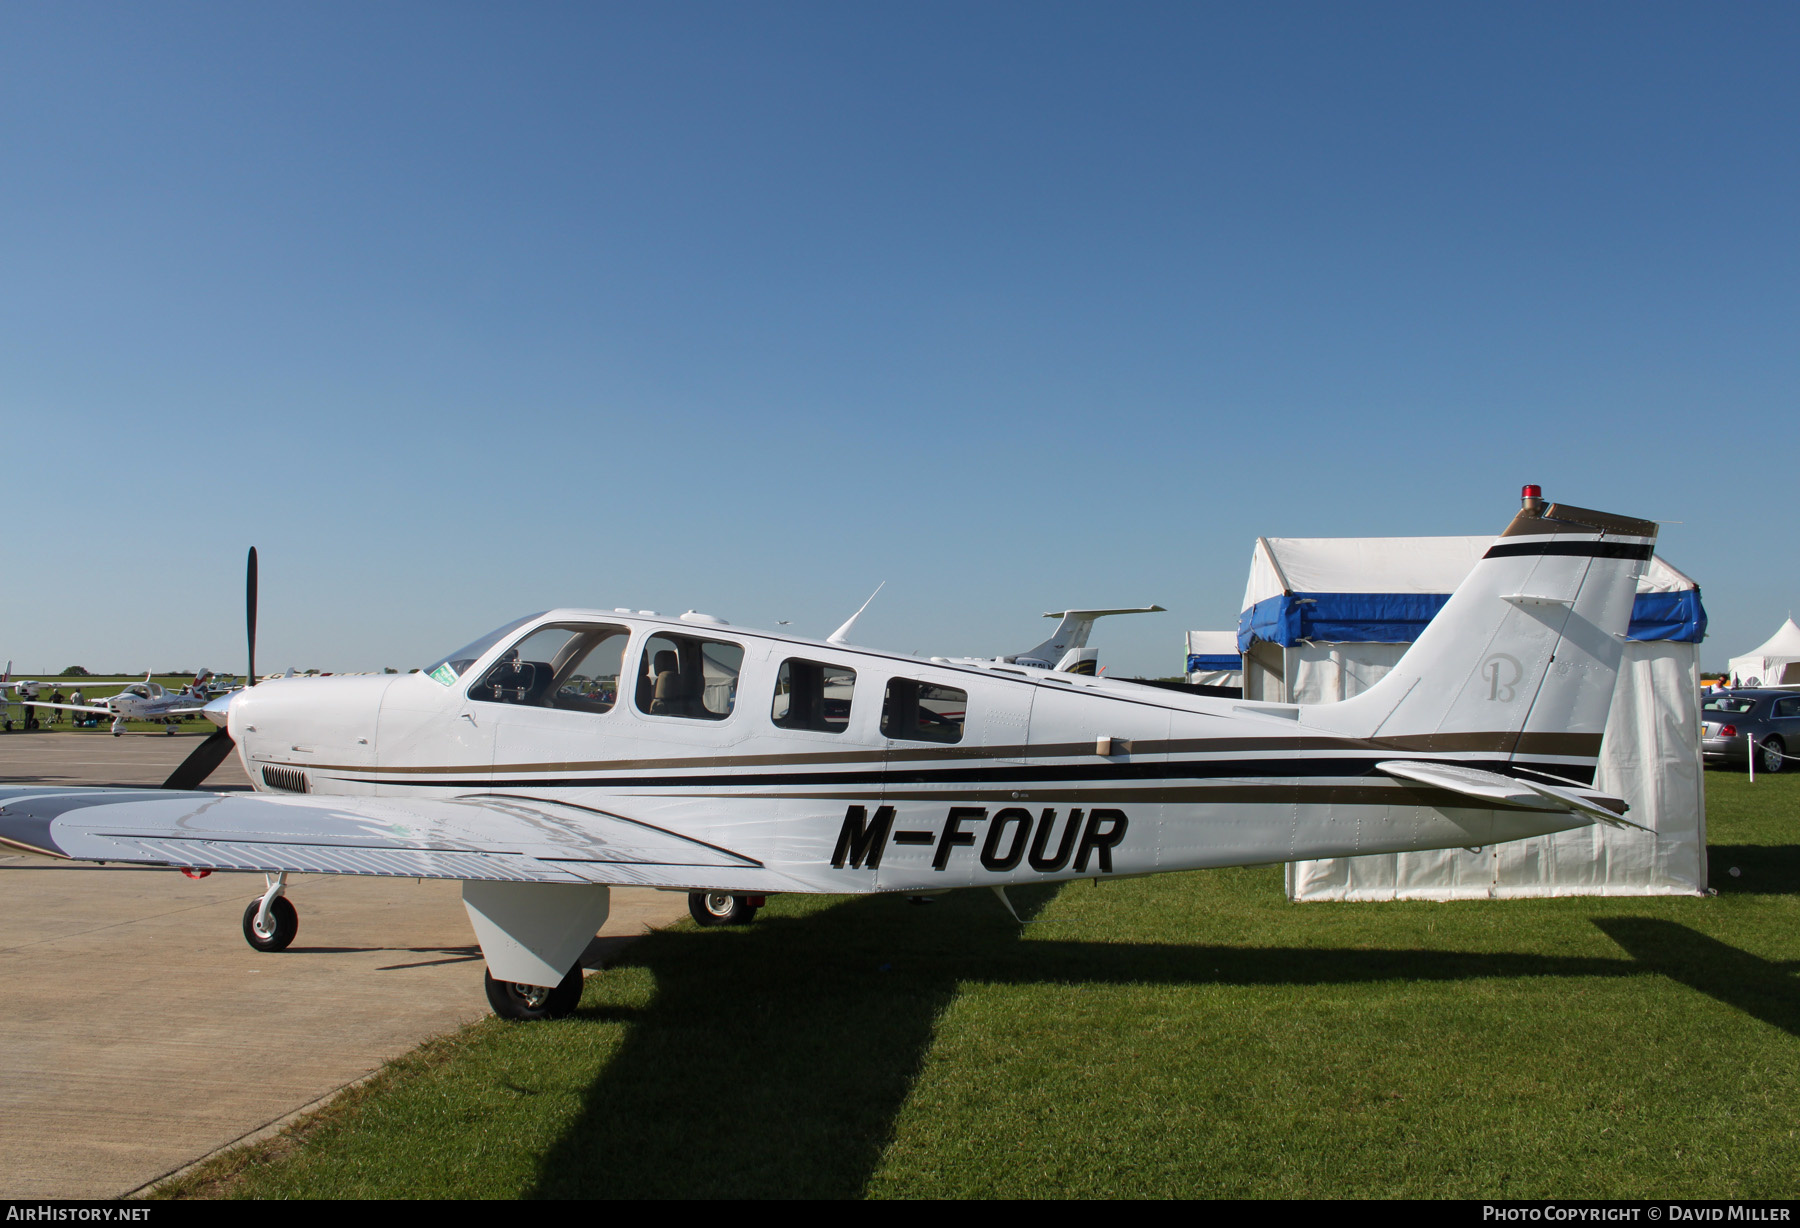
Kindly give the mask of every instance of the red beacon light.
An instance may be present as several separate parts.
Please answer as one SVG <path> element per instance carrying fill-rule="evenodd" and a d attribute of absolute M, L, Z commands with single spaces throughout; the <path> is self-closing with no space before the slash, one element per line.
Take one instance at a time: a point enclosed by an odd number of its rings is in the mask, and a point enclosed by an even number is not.
<path fill-rule="evenodd" d="M 1535 484 L 1527 484 L 1522 487 L 1521 495 L 1522 507 L 1526 512 L 1534 514 L 1541 512 L 1544 505 L 1541 487 Z"/>
<path fill-rule="evenodd" d="M 1524 499 L 1538 499 L 1542 497 L 1541 487 L 1534 484 L 1528 484 L 1522 487 L 1521 497 Z"/>

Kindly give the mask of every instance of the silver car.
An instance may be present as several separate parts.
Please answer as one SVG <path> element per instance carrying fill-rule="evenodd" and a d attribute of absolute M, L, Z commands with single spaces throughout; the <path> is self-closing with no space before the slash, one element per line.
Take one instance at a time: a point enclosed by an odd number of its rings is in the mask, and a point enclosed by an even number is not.
<path fill-rule="evenodd" d="M 1758 772 L 1773 773 L 1785 770 L 1788 764 L 1800 759 L 1800 693 L 1791 690 L 1737 689 L 1702 695 L 1702 753 L 1705 764 L 1747 767 L 1750 744 L 1754 743 L 1758 752 L 1755 766 Z"/>

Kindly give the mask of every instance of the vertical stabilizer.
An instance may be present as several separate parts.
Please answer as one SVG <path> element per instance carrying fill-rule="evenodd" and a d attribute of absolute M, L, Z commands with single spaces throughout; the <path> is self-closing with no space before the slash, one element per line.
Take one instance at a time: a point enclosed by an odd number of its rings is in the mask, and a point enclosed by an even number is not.
<path fill-rule="evenodd" d="M 1298 719 L 1308 725 L 1424 751 L 1465 751 L 1595 759 L 1607 719 L 1640 576 L 1649 563 L 1657 532 L 1656 523 L 1544 501 L 1528 486 L 1524 506 L 1390 673 L 1368 691 L 1347 701 L 1303 708 Z"/>
<path fill-rule="evenodd" d="M 1125 614 L 1165 612 L 1163 607 L 1154 605 L 1146 607 L 1105 609 L 1071 610 L 1045 613 L 1044 617 L 1061 619 L 1051 638 L 1030 649 L 1003 659 L 1048 669 L 1065 669 L 1065 659 L 1073 667 L 1066 672 L 1094 673 L 1094 656 L 1083 654 L 1095 620 L 1100 617 Z"/>

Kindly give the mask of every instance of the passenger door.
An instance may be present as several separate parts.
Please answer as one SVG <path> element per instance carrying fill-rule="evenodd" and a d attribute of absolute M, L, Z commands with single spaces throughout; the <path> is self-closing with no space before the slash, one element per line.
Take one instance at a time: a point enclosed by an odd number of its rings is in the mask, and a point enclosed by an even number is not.
<path fill-rule="evenodd" d="M 498 668 L 497 686 L 471 688 L 476 705 L 494 728 L 492 786 L 495 790 L 575 787 L 598 770 L 613 766 L 620 757 L 616 734 L 624 722 L 618 710 L 629 629 L 618 625 L 569 623 L 540 629 L 520 645 L 519 669 L 513 674 L 522 685 L 509 687 L 505 660 Z"/>
<path fill-rule="evenodd" d="M 1777 699 L 1773 704 L 1770 721 L 1771 729 L 1784 742 L 1783 753 L 1789 755 L 1800 755 L 1800 696 L 1788 696 Z M 1794 766 L 1790 761 L 1784 761 L 1782 770 L 1793 770 Z"/>

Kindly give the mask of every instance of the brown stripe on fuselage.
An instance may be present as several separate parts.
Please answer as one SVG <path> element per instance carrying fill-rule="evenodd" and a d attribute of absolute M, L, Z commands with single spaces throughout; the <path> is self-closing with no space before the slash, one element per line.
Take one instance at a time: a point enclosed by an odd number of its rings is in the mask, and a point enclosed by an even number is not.
<path fill-rule="evenodd" d="M 321 771 L 390 776 L 423 775 L 448 776 L 530 773 L 566 775 L 581 772 L 639 772 L 687 768 L 699 770 L 865 763 L 874 766 L 902 763 L 1095 757 L 1093 742 L 1030 745 L 870 749 L 836 752 L 450 766 L 294 764 Z M 1503 753 L 1575 758 L 1596 758 L 1602 735 L 1565 733 L 1518 733 L 1494 731 L 1419 735 L 1365 739 L 1326 736 L 1133 739 L 1130 759 L 1140 761 L 1149 756 L 1304 751 L 1356 751 L 1429 753 Z"/>

